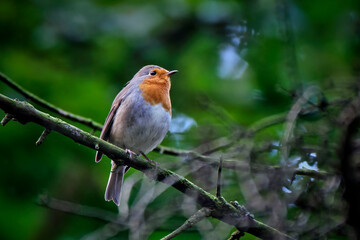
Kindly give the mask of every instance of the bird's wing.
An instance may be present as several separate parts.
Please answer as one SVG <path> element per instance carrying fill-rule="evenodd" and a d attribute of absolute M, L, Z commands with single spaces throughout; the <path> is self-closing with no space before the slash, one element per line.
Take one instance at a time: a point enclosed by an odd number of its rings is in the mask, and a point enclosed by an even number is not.
<path fill-rule="evenodd" d="M 100 135 L 100 139 L 107 140 L 109 139 L 109 134 L 110 134 L 114 119 L 114 117 L 119 107 L 129 91 L 129 88 L 132 86 L 129 84 L 127 84 L 125 88 L 123 88 L 113 101 L 112 106 L 108 115 L 105 121 L 105 122 L 104 126 Z M 96 152 L 95 161 L 98 162 L 101 160 L 103 153 L 99 151 Z"/>

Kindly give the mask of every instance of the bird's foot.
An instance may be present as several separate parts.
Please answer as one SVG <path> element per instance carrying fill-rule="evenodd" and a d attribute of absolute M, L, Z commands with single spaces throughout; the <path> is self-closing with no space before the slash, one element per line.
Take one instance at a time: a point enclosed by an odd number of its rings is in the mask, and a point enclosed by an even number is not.
<path fill-rule="evenodd" d="M 136 157 L 137 154 L 129 149 L 125 149 L 125 151 L 129 156 L 130 159 L 134 158 L 133 157 L 134 154 Z"/>
<path fill-rule="evenodd" d="M 140 154 L 147 160 L 151 163 L 155 165 L 157 168 L 158 163 L 150 159 L 146 156 L 146 154 L 141 151 L 140 150 Z"/>

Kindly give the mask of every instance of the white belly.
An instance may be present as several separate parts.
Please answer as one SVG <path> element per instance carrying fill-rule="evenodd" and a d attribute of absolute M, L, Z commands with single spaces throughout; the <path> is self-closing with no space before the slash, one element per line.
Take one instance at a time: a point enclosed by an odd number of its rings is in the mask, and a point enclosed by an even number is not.
<path fill-rule="evenodd" d="M 162 142 L 169 128 L 171 117 L 169 113 L 163 108 L 161 104 L 151 105 L 144 101 L 137 103 L 140 105 L 132 106 L 128 112 L 124 111 L 130 107 L 127 103 L 121 105 L 118 110 L 115 117 L 110 135 L 109 141 L 125 149 L 129 149 L 138 154 L 142 151 L 146 154 L 152 150 Z"/>

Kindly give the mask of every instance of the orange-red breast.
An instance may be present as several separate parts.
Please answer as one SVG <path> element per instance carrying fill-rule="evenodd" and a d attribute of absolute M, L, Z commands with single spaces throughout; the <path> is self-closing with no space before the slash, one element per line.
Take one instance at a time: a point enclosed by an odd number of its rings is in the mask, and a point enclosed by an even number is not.
<path fill-rule="evenodd" d="M 113 102 L 109 113 L 106 119 L 100 138 L 108 141 L 124 149 L 129 153 L 142 154 L 144 155 L 153 150 L 157 145 L 161 143 L 168 131 L 171 119 L 171 104 L 169 92 L 171 87 L 170 76 L 178 71 L 177 70 L 169 71 L 161 67 L 154 65 L 147 65 L 139 70 L 123 89 L 119 92 Z M 110 175 L 105 193 L 105 200 L 109 201 L 113 200 L 115 204 L 119 205 L 124 174 L 130 168 L 125 165 L 116 165 L 114 161 L 110 161 L 112 165 Z M 99 162 L 103 156 L 101 152 L 96 153 L 95 161 Z"/>

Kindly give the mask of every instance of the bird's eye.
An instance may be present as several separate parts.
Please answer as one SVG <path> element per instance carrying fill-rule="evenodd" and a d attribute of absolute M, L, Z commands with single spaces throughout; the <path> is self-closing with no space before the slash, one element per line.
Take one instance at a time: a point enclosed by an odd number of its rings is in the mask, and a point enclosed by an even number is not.
<path fill-rule="evenodd" d="M 153 76 L 157 74 L 157 72 L 155 71 L 151 71 L 150 74 L 151 75 Z"/>

